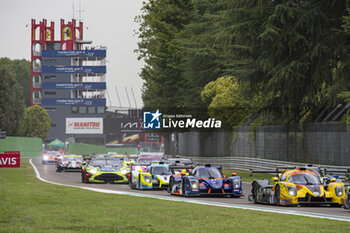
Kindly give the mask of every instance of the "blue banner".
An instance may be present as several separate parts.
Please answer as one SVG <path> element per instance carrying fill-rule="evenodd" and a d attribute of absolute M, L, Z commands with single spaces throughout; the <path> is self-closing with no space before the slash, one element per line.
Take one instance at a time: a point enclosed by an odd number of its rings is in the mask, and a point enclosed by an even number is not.
<path fill-rule="evenodd" d="M 46 74 L 65 73 L 102 73 L 102 74 L 106 73 L 106 66 L 43 66 L 42 69 L 42 74 Z"/>
<path fill-rule="evenodd" d="M 42 53 L 42 57 L 106 57 L 106 50 L 43 50 Z"/>
<path fill-rule="evenodd" d="M 58 83 L 50 82 L 43 82 L 42 85 L 42 89 L 75 89 L 94 90 L 105 90 L 106 88 L 106 83 L 104 82 L 62 82 Z"/>
<path fill-rule="evenodd" d="M 53 98 L 43 98 L 42 101 L 42 105 L 48 106 L 46 105 L 68 105 L 87 106 L 106 106 L 106 100 L 105 98 L 95 99 L 80 99 L 62 98 L 57 98 L 59 99 Z"/>

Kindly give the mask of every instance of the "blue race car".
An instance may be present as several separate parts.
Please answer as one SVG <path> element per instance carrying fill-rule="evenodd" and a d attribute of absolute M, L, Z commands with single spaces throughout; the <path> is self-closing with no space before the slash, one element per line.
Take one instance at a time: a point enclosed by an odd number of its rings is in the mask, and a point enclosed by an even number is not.
<path fill-rule="evenodd" d="M 168 191 L 173 195 L 192 196 L 211 195 L 222 196 L 239 197 L 243 195 L 242 184 L 241 178 L 233 173 L 231 177 L 227 178 L 222 174 L 221 169 L 212 166 L 208 164 L 204 166 L 199 166 L 194 169 L 191 175 L 184 170 L 179 174 L 175 174 L 170 177 L 170 182 Z"/>

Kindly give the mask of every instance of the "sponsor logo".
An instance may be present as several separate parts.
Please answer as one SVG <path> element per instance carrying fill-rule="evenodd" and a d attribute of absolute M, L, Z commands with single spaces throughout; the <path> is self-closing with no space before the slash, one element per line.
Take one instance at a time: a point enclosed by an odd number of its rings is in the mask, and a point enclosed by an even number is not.
<path fill-rule="evenodd" d="M 20 167 L 20 152 L 18 151 L 15 151 L 11 152 L 5 152 L 4 154 L 0 154 L 0 167 Z"/>
<path fill-rule="evenodd" d="M 160 113 L 158 109 L 156 112 L 144 112 L 143 119 L 143 129 L 160 129 L 161 127 L 166 129 L 169 128 L 221 128 L 222 123 L 221 120 L 217 120 L 214 118 L 209 118 L 206 120 L 200 120 L 192 117 L 192 115 L 177 114 L 173 115 L 168 115 Z"/>
<path fill-rule="evenodd" d="M 163 114 L 161 114 L 158 109 L 156 112 L 144 112 L 143 115 L 143 128 L 146 129 L 160 129 L 161 127 L 161 117 L 159 117 Z"/>

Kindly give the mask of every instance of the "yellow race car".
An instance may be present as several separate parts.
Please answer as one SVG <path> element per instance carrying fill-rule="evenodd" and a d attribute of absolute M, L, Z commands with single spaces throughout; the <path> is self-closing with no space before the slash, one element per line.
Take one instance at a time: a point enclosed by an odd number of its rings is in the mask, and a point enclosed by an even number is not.
<path fill-rule="evenodd" d="M 344 202 L 345 192 L 344 183 L 331 177 L 322 177 L 321 174 L 320 169 L 312 166 L 307 166 L 298 168 L 270 171 L 254 171 L 252 172 L 269 173 L 277 173 L 278 177 L 272 177 L 272 182 L 270 185 L 268 180 L 254 180 L 252 184 L 251 194 L 248 196 L 248 200 L 258 203 L 281 205 L 289 205 L 322 204 L 328 204 L 332 206 L 341 206 Z"/>
<path fill-rule="evenodd" d="M 130 165 L 117 158 L 97 158 L 92 160 L 88 163 L 84 163 L 82 170 L 82 182 L 85 183 L 128 183 L 130 174 Z"/>

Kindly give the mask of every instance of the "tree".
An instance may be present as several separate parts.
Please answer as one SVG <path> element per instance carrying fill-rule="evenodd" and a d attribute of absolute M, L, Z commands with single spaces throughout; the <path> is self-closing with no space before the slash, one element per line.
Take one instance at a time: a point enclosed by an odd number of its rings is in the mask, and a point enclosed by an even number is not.
<path fill-rule="evenodd" d="M 30 106 L 31 91 L 30 87 L 31 83 L 31 72 L 30 61 L 28 61 L 24 59 L 18 60 L 20 59 L 11 60 L 7 58 L 0 58 L 0 66 L 6 65 L 10 68 L 11 68 L 19 85 L 22 87 L 22 90 L 25 104 L 27 107 Z"/>
<path fill-rule="evenodd" d="M 0 65 L 0 129 L 6 131 L 7 135 L 11 136 L 16 135 L 21 120 L 23 116 L 24 106 L 21 87 L 18 84 L 15 78 L 15 75 L 11 68 L 7 65 Z"/>
<path fill-rule="evenodd" d="M 216 80 L 209 83 L 205 86 L 201 94 L 201 99 L 207 104 L 208 108 L 209 115 L 214 118 L 218 119 L 222 121 L 224 127 L 229 128 L 233 126 L 237 126 L 242 120 L 244 120 L 257 104 L 257 103 L 250 100 L 246 100 L 242 92 L 242 89 L 237 81 L 236 77 L 225 76 L 227 77 L 221 77 Z"/>
<path fill-rule="evenodd" d="M 140 23 L 139 33 L 138 35 L 141 40 L 138 44 L 139 59 L 143 59 L 146 64 L 142 69 L 140 76 L 145 82 L 143 88 L 142 98 L 146 109 L 159 109 L 164 112 L 175 111 L 173 110 L 182 106 L 182 90 L 185 85 L 182 75 L 182 69 L 180 65 L 182 62 L 182 53 L 176 41 L 177 34 L 180 34 L 184 26 L 188 22 L 191 5 L 191 0 L 178 0 L 180 1 L 164 0 L 159 1 L 153 0 L 144 3 L 142 15 L 136 18 L 136 21 Z"/>
<path fill-rule="evenodd" d="M 38 137 L 43 139 L 44 140 L 48 137 L 51 126 L 51 121 L 47 112 L 45 109 L 38 105 L 33 105 L 35 106 L 27 107 L 25 110 L 23 120 L 21 123 L 20 133 L 22 136 L 31 137 Z"/>

